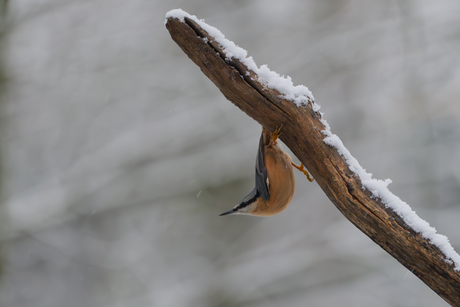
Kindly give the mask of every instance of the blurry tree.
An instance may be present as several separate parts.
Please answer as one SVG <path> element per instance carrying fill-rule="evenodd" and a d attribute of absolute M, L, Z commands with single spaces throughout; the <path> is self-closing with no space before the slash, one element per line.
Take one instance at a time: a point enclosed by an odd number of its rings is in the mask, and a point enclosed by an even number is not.
<path fill-rule="evenodd" d="M 4 50 L 5 46 L 4 37 L 4 33 L 6 30 L 6 24 L 7 10 L 8 0 L 2 0 L 0 3 L 0 118 L 4 118 L 4 100 L 5 90 L 7 79 L 5 71 L 4 62 Z M 6 226 L 8 222 L 4 208 L 1 204 L 0 206 L 0 239 L 5 237 L 6 230 Z M 4 198 L 2 194 L 2 180 L 3 176 L 2 151 L 3 153 L 2 147 L 3 143 L 4 142 L 0 141 L 0 202 L 3 202 Z M 0 281 L 2 276 L 3 270 L 3 253 L 1 241 L 0 242 Z M 3 119 L 0 123 L 0 135 L 5 136 L 5 128 Z"/>
<path fill-rule="evenodd" d="M 1 74 L 7 82 L 1 93 L 1 219 L 2 250 L 4 273 L 0 282 L 0 305 L 16 307 L 107 306 L 322 306 L 446 306 L 442 300 L 345 220 L 314 183 L 297 190 L 291 205 L 283 214 L 266 220 L 243 217 L 223 219 L 216 216 L 240 200 L 252 187 L 254 162 L 260 127 L 227 102 L 172 41 L 163 24 L 166 11 L 180 7 L 222 30 L 228 37 L 249 51 L 259 65 L 266 63 L 275 71 L 291 76 L 296 83 L 303 83 L 311 89 L 327 120 L 353 154 L 377 178 L 393 178 L 392 191 L 410 204 L 417 204 L 416 212 L 449 238 L 456 249 L 460 247 L 458 224 L 460 217 L 460 167 L 456 161 L 460 153 L 460 111 L 458 105 L 460 74 L 460 45 L 459 4 L 456 0 L 437 1 L 289 1 L 125 0 L 21 0 L 8 2 L 8 25 L 1 38 Z"/>

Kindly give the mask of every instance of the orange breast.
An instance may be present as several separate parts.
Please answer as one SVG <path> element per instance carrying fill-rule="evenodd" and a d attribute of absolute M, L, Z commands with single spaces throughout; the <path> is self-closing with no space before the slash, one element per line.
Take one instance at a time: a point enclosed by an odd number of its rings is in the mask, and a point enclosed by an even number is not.
<path fill-rule="evenodd" d="M 270 198 L 268 202 L 262 201 L 258 204 L 258 208 L 251 214 L 262 216 L 270 216 L 282 212 L 290 202 L 294 194 L 295 188 L 295 179 L 290 156 L 286 153 L 276 143 L 265 146 L 265 165 L 267 169 L 270 193 Z"/>

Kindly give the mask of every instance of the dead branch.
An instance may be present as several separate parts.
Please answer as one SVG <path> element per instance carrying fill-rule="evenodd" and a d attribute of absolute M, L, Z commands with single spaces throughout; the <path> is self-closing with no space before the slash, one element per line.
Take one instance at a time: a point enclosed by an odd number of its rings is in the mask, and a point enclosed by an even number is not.
<path fill-rule="evenodd" d="M 363 190 L 360 179 L 349 168 L 347 163 L 334 147 L 330 147 L 323 142 L 324 136 L 321 131 L 325 129 L 320 120 L 321 116 L 313 110 L 311 102 L 301 108 L 291 101 L 282 98 L 277 91 L 263 86 L 258 80 L 258 76 L 237 59 L 226 59 L 221 46 L 204 30 L 195 22 L 187 17 L 183 23 L 178 18 L 168 18 L 166 25 L 172 38 L 212 82 L 218 87 L 225 97 L 249 116 L 271 131 L 283 125 L 283 131 L 280 138 L 309 170 L 328 197 L 344 216 L 369 237 L 419 278 L 452 306 L 460 306 L 460 275 L 447 260 L 440 250 L 407 225 L 400 216 L 387 207 L 378 199 L 372 198 L 369 190 Z"/>

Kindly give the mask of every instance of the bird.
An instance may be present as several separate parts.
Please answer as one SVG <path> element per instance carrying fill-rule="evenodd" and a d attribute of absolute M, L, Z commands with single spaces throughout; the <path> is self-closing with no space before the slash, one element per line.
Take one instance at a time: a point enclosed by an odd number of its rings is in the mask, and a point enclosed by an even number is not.
<path fill-rule="evenodd" d="M 283 151 L 281 144 L 277 140 L 280 134 L 282 126 L 272 133 L 263 126 L 259 142 L 259 147 L 257 152 L 255 170 L 255 188 L 232 209 L 220 214 L 220 216 L 244 214 L 242 215 L 248 215 L 266 217 L 274 215 L 284 211 L 290 202 L 294 194 L 295 188 L 295 182 L 293 166 L 304 173 L 309 181 L 313 181 L 308 172 L 302 164 L 298 166 L 292 162 L 290 155 Z"/>

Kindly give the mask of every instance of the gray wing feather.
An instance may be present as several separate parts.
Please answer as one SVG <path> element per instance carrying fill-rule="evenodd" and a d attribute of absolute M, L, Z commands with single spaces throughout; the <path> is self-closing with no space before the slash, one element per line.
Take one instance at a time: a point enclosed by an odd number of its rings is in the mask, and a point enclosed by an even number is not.
<path fill-rule="evenodd" d="M 264 152 L 263 133 L 260 138 L 259 146 L 256 159 L 255 174 L 255 183 L 256 185 L 255 190 L 258 190 L 260 193 L 262 198 L 266 201 L 268 201 L 270 197 L 269 184 L 268 179 L 267 170 L 265 166 L 264 156 Z"/>

